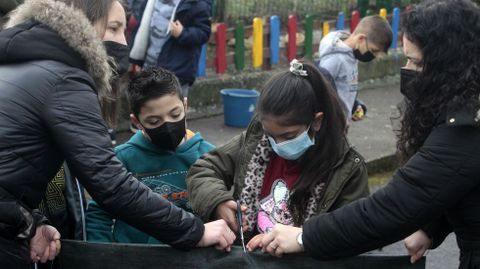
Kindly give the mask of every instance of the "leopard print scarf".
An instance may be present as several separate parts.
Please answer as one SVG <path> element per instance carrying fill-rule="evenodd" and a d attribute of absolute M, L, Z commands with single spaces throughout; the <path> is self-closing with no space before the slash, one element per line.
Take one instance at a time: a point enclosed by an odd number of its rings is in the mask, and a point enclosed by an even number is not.
<path fill-rule="evenodd" d="M 258 211 L 260 204 L 260 195 L 262 188 L 264 178 L 272 150 L 266 135 L 263 135 L 258 144 L 253 155 L 248 164 L 245 179 L 245 184 L 240 194 L 240 203 L 247 208 L 245 213 L 246 215 L 247 231 L 252 231 L 256 226 L 256 220 Z M 313 195 L 310 196 L 307 206 L 304 222 L 311 218 L 313 216 L 317 214 L 318 205 L 323 194 L 325 183 L 321 182 L 315 187 Z"/>

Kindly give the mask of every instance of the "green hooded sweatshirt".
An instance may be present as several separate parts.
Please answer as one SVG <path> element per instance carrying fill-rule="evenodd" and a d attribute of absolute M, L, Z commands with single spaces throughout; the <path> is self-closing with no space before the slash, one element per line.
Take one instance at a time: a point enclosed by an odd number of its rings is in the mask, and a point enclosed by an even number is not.
<path fill-rule="evenodd" d="M 133 175 L 139 180 L 157 193 L 162 195 L 177 206 L 191 212 L 192 210 L 188 200 L 187 188 L 185 179 L 190 166 L 200 157 L 214 148 L 214 146 L 203 139 L 199 132 L 195 134 L 187 129 L 187 141 L 180 145 L 174 152 L 161 149 L 150 142 L 141 132 L 137 132 L 128 142 L 115 148 L 116 156 Z M 120 220 L 116 220 L 106 212 L 102 210 L 96 202 L 92 200 L 89 203 L 86 215 L 86 220 L 87 240 L 97 242 L 141 243 L 144 244 L 158 244 L 162 242 L 142 232 Z"/>

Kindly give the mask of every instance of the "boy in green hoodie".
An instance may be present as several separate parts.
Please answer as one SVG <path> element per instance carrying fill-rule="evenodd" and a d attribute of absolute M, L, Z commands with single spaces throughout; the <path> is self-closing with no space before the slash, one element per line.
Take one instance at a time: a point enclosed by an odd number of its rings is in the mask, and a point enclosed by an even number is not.
<path fill-rule="evenodd" d="M 139 130 L 128 142 L 115 148 L 116 156 L 135 177 L 156 192 L 162 195 L 176 205 L 190 212 L 185 179 L 190 166 L 201 156 L 215 147 L 203 139 L 200 133 L 194 133 L 186 128 L 186 100 L 182 95 L 180 83 L 173 73 L 162 69 L 149 69 L 141 72 L 130 82 L 128 96 L 132 112 L 130 116 L 132 122 Z M 86 215 L 87 241 L 104 242 L 137 243 L 149 244 L 162 243 L 154 238 L 134 228 L 120 220 L 116 220 L 100 208 L 94 200 L 89 203 Z"/>

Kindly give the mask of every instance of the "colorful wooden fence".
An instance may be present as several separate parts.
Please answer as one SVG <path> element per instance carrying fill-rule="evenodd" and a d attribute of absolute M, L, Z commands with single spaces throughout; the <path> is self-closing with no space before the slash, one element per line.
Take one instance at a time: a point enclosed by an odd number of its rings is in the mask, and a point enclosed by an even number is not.
<path fill-rule="evenodd" d="M 246 67 L 246 52 L 245 36 L 252 36 L 251 52 L 252 58 L 251 64 L 254 69 L 264 68 L 266 64 L 270 66 L 278 65 L 281 60 L 282 50 L 280 44 L 282 39 L 281 24 L 281 19 L 277 16 L 272 16 L 265 21 L 261 18 L 254 18 L 251 26 L 245 26 L 242 22 L 238 22 L 233 28 L 227 30 L 227 25 L 223 23 L 218 24 L 214 37 L 215 47 L 215 60 L 213 63 L 217 74 L 222 74 L 227 72 L 229 63 L 233 64 L 236 70 L 241 71 Z M 309 59 L 313 59 L 314 51 L 314 31 L 316 24 L 315 16 L 311 15 L 307 15 L 302 21 L 304 38 L 303 45 L 303 50 L 300 50 L 297 42 L 297 33 L 299 33 L 299 22 L 297 16 L 291 15 L 288 19 L 286 27 L 286 32 L 285 57 L 288 62 L 299 56 L 299 52 L 302 52 L 300 56 Z M 352 12 L 348 21 L 343 12 L 339 12 L 336 20 L 325 21 L 321 22 L 322 36 L 326 35 L 332 30 L 348 30 L 354 32 L 363 14 L 370 15 L 374 12 L 362 7 L 363 0 L 359 0 L 359 9 Z M 398 35 L 400 24 L 400 8 L 397 7 L 392 9 L 391 5 L 379 10 L 379 15 L 391 21 L 393 33 L 393 38 L 391 48 L 396 50 L 398 41 Z M 208 68 L 207 45 L 203 45 L 201 51 L 198 67 L 198 77 L 206 76 L 206 69 Z M 234 39 L 234 52 L 227 52 L 228 47 L 227 42 L 229 37 Z M 227 55 L 233 54 L 233 59 L 228 60 Z M 265 44 L 268 44 L 269 49 L 264 48 Z M 349 25 L 349 29 L 346 29 L 345 25 Z M 269 39 L 264 40 L 268 34 Z M 393 12 L 388 16 L 390 10 Z M 268 57 L 269 61 L 265 61 Z"/>

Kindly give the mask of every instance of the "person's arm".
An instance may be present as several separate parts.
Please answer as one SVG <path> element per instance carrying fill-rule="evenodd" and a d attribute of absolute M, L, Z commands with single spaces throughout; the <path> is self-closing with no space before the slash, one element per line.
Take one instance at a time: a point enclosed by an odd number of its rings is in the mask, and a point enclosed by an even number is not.
<path fill-rule="evenodd" d="M 338 57 L 328 56 L 329 55 L 322 57 L 319 62 L 319 67 L 325 69 L 330 75 L 334 82 L 337 80 L 342 68 L 342 62 L 338 60 Z M 330 78 L 329 81 L 331 81 Z"/>
<path fill-rule="evenodd" d="M 450 127 L 442 126 L 434 129 L 422 148 L 407 163 L 395 173 L 390 183 L 367 198 L 359 200 L 335 211 L 315 217 L 305 223 L 303 229 L 303 238 L 305 250 L 314 257 L 322 259 L 332 259 L 359 254 L 397 241 L 412 233 L 433 219 L 439 218 L 446 209 L 460 201 L 479 184 L 477 180 L 480 166 L 478 155 L 479 150 L 477 129 L 473 127 Z"/>
<path fill-rule="evenodd" d="M 438 247 L 453 230 L 453 228 L 448 221 L 445 215 L 442 216 L 442 217 L 422 227 L 422 229 L 431 240 L 432 240 L 431 245 L 429 248 L 434 249 Z"/>
<path fill-rule="evenodd" d="M 95 201 L 91 200 L 88 205 L 86 215 L 86 225 L 87 241 L 96 242 L 113 242 L 113 234 L 112 227 L 114 223 L 113 219 L 108 213 L 101 209 Z"/>
<path fill-rule="evenodd" d="M 56 91 L 45 106 L 44 117 L 45 123 L 56 145 L 62 153 L 72 171 L 96 202 L 113 217 L 118 218 L 166 243 L 178 248 L 186 249 L 194 247 L 202 238 L 204 231 L 204 226 L 201 220 L 193 215 L 177 207 L 139 182 L 129 173 L 125 169 L 115 156 L 107 130 L 103 121 L 97 96 L 82 77 L 72 76 L 64 78 L 61 83 L 56 85 Z"/>
<path fill-rule="evenodd" d="M 365 197 L 369 195 L 368 179 L 368 175 L 366 165 L 362 158 L 361 162 L 362 162 L 360 166 L 351 176 L 343 187 L 340 193 L 335 201 L 332 206 L 330 211 L 340 208 L 352 202 Z"/>
<path fill-rule="evenodd" d="M 234 199 L 232 190 L 235 171 L 240 149 L 244 140 L 245 132 L 241 133 L 224 145 L 217 148 L 205 154 L 194 163 L 190 168 L 187 177 L 187 186 L 189 195 L 189 199 L 193 209 L 204 221 L 212 220 L 214 211 L 219 204 L 226 201 Z"/>
<path fill-rule="evenodd" d="M 195 14 L 192 19 L 194 21 L 192 25 L 187 27 L 185 25 L 182 32 L 178 38 L 178 43 L 183 46 L 200 46 L 206 43 L 210 36 L 211 30 L 210 13 L 207 4 L 203 1 L 199 1 L 197 5 L 193 7 L 195 10 Z"/>
<path fill-rule="evenodd" d="M 428 249 L 431 245 L 432 241 L 431 240 L 425 233 L 423 230 L 417 230 L 417 231 L 409 236 L 403 240 L 404 242 L 405 247 L 410 257 L 410 261 L 413 265 L 415 263 L 422 258 Z"/>
<path fill-rule="evenodd" d="M 115 220 L 111 215 L 106 212 L 92 199 L 88 204 L 86 215 L 86 227 L 87 241 L 96 242 L 114 242 L 113 230 L 114 220 Z M 130 170 L 125 158 L 121 151 L 116 147 L 114 151 L 118 159 L 124 166 L 127 170 Z"/>
<path fill-rule="evenodd" d="M 404 240 L 404 244 L 408 252 L 411 257 L 411 262 L 412 264 L 419 260 L 426 252 L 429 248 L 433 249 L 439 246 L 444 240 L 449 233 L 452 232 L 452 228 L 444 214 L 441 218 L 430 223 L 406 238 Z"/>

